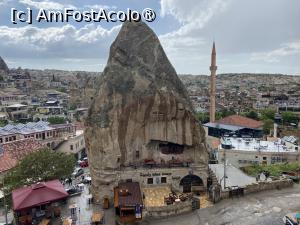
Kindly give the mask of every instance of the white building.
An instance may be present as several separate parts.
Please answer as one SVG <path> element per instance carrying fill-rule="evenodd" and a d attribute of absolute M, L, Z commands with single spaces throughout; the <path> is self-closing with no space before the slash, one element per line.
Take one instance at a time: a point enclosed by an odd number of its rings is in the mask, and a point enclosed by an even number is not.
<path fill-rule="evenodd" d="M 252 138 L 237 138 L 227 137 L 222 139 L 220 144 L 218 148 L 218 152 L 217 157 L 220 163 L 224 162 L 224 158 L 226 157 L 226 162 L 233 165 L 237 167 L 241 167 L 250 165 L 255 164 L 271 164 L 285 162 L 293 162 L 298 161 L 300 156 L 299 151 L 294 148 L 289 148 L 283 144 L 281 138 L 276 141 L 263 141 L 258 139 Z"/>
<path fill-rule="evenodd" d="M 76 158 L 80 159 L 81 157 L 85 155 L 85 148 L 84 131 L 82 130 L 76 130 L 76 133 L 72 136 L 68 136 L 70 137 L 66 138 L 64 142 L 63 142 L 58 146 L 54 149 L 57 151 L 63 152 L 69 154 L 75 154 Z"/>

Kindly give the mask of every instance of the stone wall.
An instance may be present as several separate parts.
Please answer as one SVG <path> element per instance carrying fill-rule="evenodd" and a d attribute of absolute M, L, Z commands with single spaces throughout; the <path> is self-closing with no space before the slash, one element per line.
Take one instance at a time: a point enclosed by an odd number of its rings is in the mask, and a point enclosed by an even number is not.
<path fill-rule="evenodd" d="M 169 205 L 158 207 L 147 207 L 146 210 L 145 209 L 143 213 L 144 213 L 143 217 L 146 218 L 150 217 L 155 219 L 167 217 L 175 215 L 177 215 L 188 212 L 192 210 L 192 201 L 190 200 L 186 200 L 188 201 L 178 203 L 173 205 Z"/>
<path fill-rule="evenodd" d="M 283 179 L 285 180 L 267 181 L 259 182 L 254 184 L 248 185 L 244 188 L 244 194 L 249 194 L 258 192 L 262 191 L 278 189 L 286 188 L 294 186 L 293 185 L 293 181 L 289 179 Z M 229 198 L 229 190 L 227 190 L 221 192 L 221 198 L 224 199 Z"/>
<path fill-rule="evenodd" d="M 179 191 L 182 191 L 182 186 L 179 185 L 182 178 L 190 174 L 191 173 L 198 176 L 202 179 L 204 185 L 206 188 L 207 178 L 207 173 L 206 173 L 202 171 L 206 171 L 204 167 L 200 169 L 196 167 L 191 166 L 189 167 L 167 168 L 158 168 L 148 169 L 144 168 L 132 169 L 123 170 L 119 171 L 118 176 L 118 181 L 122 180 L 125 181 L 128 179 L 132 179 L 132 181 L 136 181 L 140 183 L 142 187 L 143 186 L 152 186 L 147 184 L 147 179 L 149 178 L 153 178 L 153 185 L 161 185 L 161 177 L 166 177 L 167 184 L 173 186 L 171 187 Z"/>
<path fill-rule="evenodd" d="M 255 184 L 247 185 L 245 189 L 245 194 L 247 194 L 262 191 L 269 190 L 286 188 L 294 186 L 293 185 L 293 181 L 289 179 L 285 179 L 287 180 L 281 180 L 260 182 L 257 184 Z"/>

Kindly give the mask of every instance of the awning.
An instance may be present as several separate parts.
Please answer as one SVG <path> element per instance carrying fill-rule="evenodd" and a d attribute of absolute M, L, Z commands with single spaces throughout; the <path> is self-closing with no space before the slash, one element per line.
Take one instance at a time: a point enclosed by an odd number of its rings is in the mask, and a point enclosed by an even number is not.
<path fill-rule="evenodd" d="M 13 208 L 15 211 L 19 211 L 24 209 L 28 209 L 37 206 L 57 201 L 65 198 L 69 196 L 69 195 L 65 190 L 63 186 L 60 182 L 59 180 L 53 180 L 51 181 L 38 183 L 30 186 L 17 189 L 12 191 Z"/>

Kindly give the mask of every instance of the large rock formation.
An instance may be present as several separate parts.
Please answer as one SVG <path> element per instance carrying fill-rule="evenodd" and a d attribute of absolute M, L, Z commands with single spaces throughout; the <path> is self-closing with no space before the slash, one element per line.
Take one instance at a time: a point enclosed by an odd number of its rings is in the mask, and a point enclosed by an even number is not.
<path fill-rule="evenodd" d="M 200 168 L 205 170 L 207 166 L 207 160 L 208 156 L 205 144 L 204 130 L 195 119 L 192 107 L 186 90 L 177 75 L 175 70 L 169 61 L 156 35 L 144 22 L 125 22 L 111 48 L 107 65 L 99 81 L 99 87 L 94 97 L 86 123 L 87 128 L 85 134 L 92 179 L 93 193 L 103 192 L 107 185 L 110 189 L 118 179 L 118 170 L 124 167 L 141 163 L 146 159 L 151 159 L 157 162 L 170 160 L 173 155 L 163 154 L 158 150 L 161 145 L 183 149 L 183 153 L 178 156 L 183 160 L 192 162 Z"/>
<path fill-rule="evenodd" d="M 5 78 L 3 77 L 6 76 L 8 74 L 9 70 L 8 66 L 7 65 L 4 60 L 3 60 L 1 56 L 0 57 L 0 81 Z"/>

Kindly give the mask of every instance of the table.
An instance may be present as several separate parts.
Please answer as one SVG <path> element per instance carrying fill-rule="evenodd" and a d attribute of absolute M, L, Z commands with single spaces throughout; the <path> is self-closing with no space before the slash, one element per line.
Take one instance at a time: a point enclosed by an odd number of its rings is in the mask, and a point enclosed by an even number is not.
<path fill-rule="evenodd" d="M 181 201 L 178 197 L 176 200 L 175 198 L 175 203 L 177 203 L 181 202 Z"/>
<path fill-rule="evenodd" d="M 71 225 L 72 223 L 72 219 L 71 218 L 67 218 L 63 220 L 63 225 Z"/>
<path fill-rule="evenodd" d="M 45 218 L 38 224 L 41 225 L 47 225 L 51 222 L 50 221 L 49 219 L 45 219 Z"/>
<path fill-rule="evenodd" d="M 103 213 L 99 212 L 95 213 L 93 213 L 92 218 L 92 223 L 100 223 L 102 220 L 104 216 Z"/>

